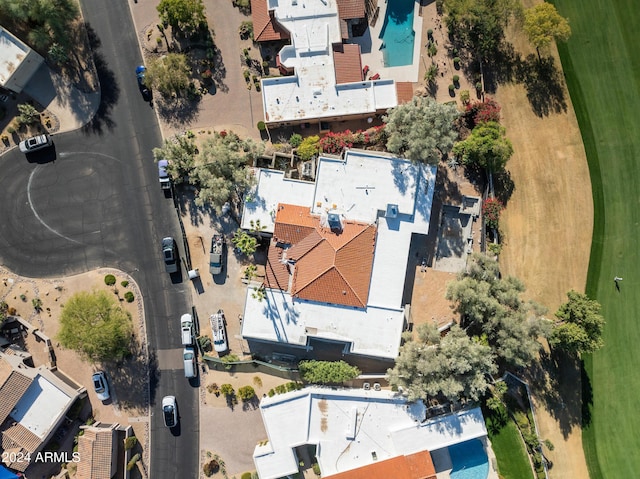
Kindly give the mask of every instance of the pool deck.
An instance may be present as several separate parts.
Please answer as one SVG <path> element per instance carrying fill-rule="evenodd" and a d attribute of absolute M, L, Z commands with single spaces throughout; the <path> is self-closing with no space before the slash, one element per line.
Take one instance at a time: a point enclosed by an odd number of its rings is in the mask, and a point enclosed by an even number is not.
<path fill-rule="evenodd" d="M 361 50 L 362 66 L 367 65 L 371 68 L 369 75 L 374 75 L 378 73 L 382 79 L 392 79 L 398 82 L 419 82 L 420 56 L 421 47 L 423 39 L 423 19 L 420 15 L 420 2 L 414 2 L 414 15 L 413 28 L 415 35 L 413 61 L 411 65 L 395 67 L 386 67 L 384 63 L 383 53 L 381 49 L 382 43 L 380 36 L 384 23 L 388 1 L 391 0 L 379 0 L 378 3 L 380 10 L 375 26 L 368 28 L 363 36 L 350 39 L 350 43 L 355 43 L 360 45 Z"/>

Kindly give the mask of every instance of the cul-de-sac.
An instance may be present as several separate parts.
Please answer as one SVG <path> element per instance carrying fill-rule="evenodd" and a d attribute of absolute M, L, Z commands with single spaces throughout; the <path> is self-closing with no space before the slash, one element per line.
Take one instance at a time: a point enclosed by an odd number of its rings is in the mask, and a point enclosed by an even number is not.
<path fill-rule="evenodd" d="M 629 0 L 0 0 L 0 479 L 623 479 L 638 475 L 640 364 L 640 256 L 638 252 L 640 139 L 632 127 L 640 122 L 640 54 L 632 47 L 640 12 Z"/>

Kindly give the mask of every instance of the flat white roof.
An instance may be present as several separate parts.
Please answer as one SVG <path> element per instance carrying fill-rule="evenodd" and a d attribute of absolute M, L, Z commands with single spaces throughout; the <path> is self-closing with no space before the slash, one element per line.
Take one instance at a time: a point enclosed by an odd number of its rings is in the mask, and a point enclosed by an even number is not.
<path fill-rule="evenodd" d="M 262 399 L 260 409 L 269 440 L 269 444 L 256 447 L 254 454 L 254 461 L 261 479 L 272 479 L 295 473 L 299 467 L 291 449 L 297 446 L 307 444 L 317 444 L 317 459 L 323 476 L 335 474 L 369 465 L 373 462 L 372 453 L 375 452 L 378 461 L 427 450 L 433 450 L 487 435 L 480 408 L 444 416 L 427 421 L 423 402 L 408 403 L 404 397 L 390 391 L 338 390 L 315 387 Z"/>
<path fill-rule="evenodd" d="M 46 437 L 50 429 L 57 421 L 60 416 L 66 409 L 73 398 L 68 395 L 42 376 L 38 374 L 17 404 L 13 412 L 10 414 L 13 419 L 42 439 Z"/>
<path fill-rule="evenodd" d="M 289 68 L 294 68 L 294 76 L 262 79 L 262 96 L 265 122 L 284 122 L 296 120 L 339 117 L 348 115 L 374 113 L 379 109 L 387 109 L 397 105 L 397 96 L 394 80 L 385 79 L 337 85 L 335 75 L 332 44 L 342 42 L 339 16 L 335 0 L 279 0 L 269 2 L 269 7 L 273 8 L 277 21 L 291 33 L 291 44 L 284 47 L 279 53 L 281 63 Z"/>
<path fill-rule="evenodd" d="M 245 201 L 243 208 L 241 228 L 249 230 L 251 221 L 260 221 L 260 225 L 265 227 L 264 232 L 273 233 L 275 216 L 278 203 L 301 205 L 311 205 L 315 187 L 314 183 L 305 181 L 286 178 L 283 171 L 263 169 L 257 169 L 257 183 L 247 197 L 252 201 Z"/>
<path fill-rule="evenodd" d="M 13 73 L 18 67 L 22 61 L 27 55 L 29 48 L 18 39 L 1 27 L 0 28 L 0 84 L 5 85 Z"/>
<path fill-rule="evenodd" d="M 405 312 L 400 308 L 396 309 L 369 307 L 362 309 L 294 299 L 285 291 L 266 289 L 265 297 L 262 301 L 252 296 L 253 289 L 247 288 L 246 300 L 241 333 L 244 338 L 280 342 L 304 347 L 310 337 L 351 343 L 351 353 L 393 359 L 398 355 Z"/>

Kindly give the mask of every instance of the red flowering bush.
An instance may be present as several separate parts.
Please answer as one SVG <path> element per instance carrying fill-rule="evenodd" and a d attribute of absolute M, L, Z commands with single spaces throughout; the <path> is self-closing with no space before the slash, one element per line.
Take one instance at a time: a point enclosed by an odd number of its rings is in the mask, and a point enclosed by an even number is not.
<path fill-rule="evenodd" d="M 501 108 L 496 101 L 491 98 L 487 97 L 484 102 L 479 101 L 467 104 L 465 115 L 470 128 L 472 128 L 480 123 L 494 121 L 500 123 L 500 114 Z"/>
<path fill-rule="evenodd" d="M 376 145 L 384 142 L 384 131 L 383 126 L 378 126 L 365 130 L 359 130 L 355 132 L 348 130 L 341 132 L 330 132 L 320 139 L 320 146 L 323 152 L 331 154 L 340 154 L 346 148 L 350 148 L 354 146 L 359 146 L 363 147 Z"/>
<path fill-rule="evenodd" d="M 486 226 L 491 229 L 498 229 L 499 225 L 499 220 L 501 212 L 504 208 L 503 204 L 499 200 L 495 198 L 489 198 L 484 201 L 482 207 L 482 211 Z"/>

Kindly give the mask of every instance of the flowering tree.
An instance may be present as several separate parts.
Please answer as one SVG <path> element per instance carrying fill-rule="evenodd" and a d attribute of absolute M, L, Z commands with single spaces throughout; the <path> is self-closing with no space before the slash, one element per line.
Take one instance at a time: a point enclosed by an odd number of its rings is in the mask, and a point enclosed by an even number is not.
<path fill-rule="evenodd" d="M 501 108 L 497 102 L 492 98 L 486 97 L 484 103 L 483 101 L 479 101 L 467 104 L 465 114 L 468 124 L 472 128 L 481 123 L 486 122 L 500 122 L 500 114 Z"/>

